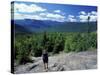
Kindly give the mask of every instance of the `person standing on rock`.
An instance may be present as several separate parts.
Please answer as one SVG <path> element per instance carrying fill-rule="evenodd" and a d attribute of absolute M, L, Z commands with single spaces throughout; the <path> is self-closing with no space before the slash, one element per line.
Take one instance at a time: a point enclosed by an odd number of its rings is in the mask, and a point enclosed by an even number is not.
<path fill-rule="evenodd" d="M 44 66 L 44 70 L 47 71 L 48 71 L 48 53 L 46 49 L 44 49 L 42 53 L 42 57 Z"/>

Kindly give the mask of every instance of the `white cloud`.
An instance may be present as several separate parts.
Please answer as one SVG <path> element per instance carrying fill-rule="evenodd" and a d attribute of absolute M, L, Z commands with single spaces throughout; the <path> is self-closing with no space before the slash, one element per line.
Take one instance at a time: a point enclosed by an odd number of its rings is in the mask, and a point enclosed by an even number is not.
<path fill-rule="evenodd" d="M 46 17 L 54 21 L 64 22 L 65 20 L 65 16 L 59 14 L 47 13 Z"/>
<path fill-rule="evenodd" d="M 65 21 L 66 17 L 60 14 L 48 13 L 41 13 L 38 15 L 42 16 L 42 17 L 47 19 L 48 20 L 56 21 L 63 22 Z"/>
<path fill-rule="evenodd" d="M 91 15 L 90 17 L 90 21 L 97 21 L 97 16 L 95 15 Z"/>
<path fill-rule="evenodd" d="M 14 15 L 14 19 L 30 19 L 43 20 L 50 20 L 54 21 L 63 22 L 65 21 L 65 17 L 59 14 L 47 13 L 33 14 L 22 14 L 24 15 L 17 13 L 15 14 Z"/>
<path fill-rule="evenodd" d="M 80 11 L 79 14 L 82 15 L 86 15 L 86 12 L 84 11 Z"/>
<path fill-rule="evenodd" d="M 78 16 L 80 20 L 80 22 L 86 22 L 88 18 L 88 15 L 84 16 L 86 15 L 80 15 Z"/>
<path fill-rule="evenodd" d="M 96 15 L 97 17 L 97 12 L 96 11 L 92 11 L 91 14 L 92 15 Z"/>
<path fill-rule="evenodd" d="M 47 12 L 47 9 L 41 7 L 35 4 L 31 4 L 19 3 L 14 3 L 14 19 L 31 19 L 44 20 L 49 20 L 62 22 L 66 19 L 65 18 L 63 15 L 62 16 L 60 12 L 62 12 L 60 10 L 56 10 L 51 12 L 52 13 Z M 55 11 L 56 13 L 57 14 L 54 13 Z M 27 14 L 28 12 L 29 14 Z M 38 13 L 37 14 L 37 12 L 38 12 Z M 22 14 L 23 13 L 25 14 Z M 31 13 L 32 14 L 30 14 L 30 13 Z"/>
<path fill-rule="evenodd" d="M 90 17 L 90 20 L 89 21 L 93 22 L 97 21 L 97 12 L 96 11 L 92 11 L 88 13 L 84 12 L 86 14 L 81 14 L 78 16 L 81 23 L 82 22 L 87 22 L 88 21 L 88 17 Z"/>
<path fill-rule="evenodd" d="M 73 18 L 68 18 L 68 22 L 76 22 L 77 20 Z"/>
<path fill-rule="evenodd" d="M 31 19 L 42 20 L 46 20 L 46 18 L 44 18 L 38 15 L 36 15 L 24 14 L 24 15 L 16 13 L 15 15 L 14 13 L 14 19 L 16 20 L 27 19 Z"/>
<path fill-rule="evenodd" d="M 42 16 L 46 16 L 48 14 L 44 13 L 41 13 L 38 15 Z"/>
<path fill-rule="evenodd" d="M 11 18 L 18 19 L 24 19 L 24 15 L 18 13 L 14 13 L 14 17 Z M 12 14 L 12 16 L 13 16 L 13 15 Z"/>
<path fill-rule="evenodd" d="M 68 15 L 68 17 L 72 18 L 76 17 L 73 15 Z"/>
<path fill-rule="evenodd" d="M 60 13 L 62 11 L 60 10 L 54 10 L 55 13 Z"/>
<path fill-rule="evenodd" d="M 77 21 L 74 15 L 68 15 L 67 21 L 70 22 L 76 22 Z"/>
<path fill-rule="evenodd" d="M 55 14 L 49 13 L 48 12 L 47 17 L 56 18 L 65 18 L 65 17 L 59 14 Z"/>
<path fill-rule="evenodd" d="M 32 4 L 28 5 L 24 3 L 20 3 L 19 5 L 19 3 L 15 3 L 14 6 L 14 12 L 21 12 L 28 13 L 37 12 L 46 11 L 46 9 L 39 6 L 35 4 Z"/>
<path fill-rule="evenodd" d="M 27 19 L 32 19 L 41 20 L 41 17 L 37 15 L 25 15 L 24 18 Z"/>

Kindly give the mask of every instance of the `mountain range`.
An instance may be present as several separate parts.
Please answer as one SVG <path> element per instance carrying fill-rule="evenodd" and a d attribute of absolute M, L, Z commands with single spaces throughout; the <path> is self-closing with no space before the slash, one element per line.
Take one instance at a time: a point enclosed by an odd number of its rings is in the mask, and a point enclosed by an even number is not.
<path fill-rule="evenodd" d="M 26 33 L 41 32 L 45 32 L 43 31 L 50 32 L 87 32 L 89 28 L 89 31 L 96 31 L 97 29 L 97 22 L 88 22 L 90 23 L 84 22 L 60 22 L 48 20 L 39 20 L 29 19 L 25 19 L 23 20 L 11 20 L 11 25 L 14 25 L 14 31 L 17 33 Z"/>

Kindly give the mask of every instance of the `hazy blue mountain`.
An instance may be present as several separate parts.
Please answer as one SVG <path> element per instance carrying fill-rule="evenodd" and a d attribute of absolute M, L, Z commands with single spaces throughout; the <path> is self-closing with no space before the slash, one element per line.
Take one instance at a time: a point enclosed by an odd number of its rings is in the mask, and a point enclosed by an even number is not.
<path fill-rule="evenodd" d="M 31 25 L 35 27 L 36 28 L 45 27 L 49 27 L 53 25 L 54 24 L 59 24 L 59 22 L 46 20 L 47 21 L 37 20 L 29 19 L 26 19 L 22 20 L 14 20 L 15 23 L 23 26 L 31 26 Z"/>
<path fill-rule="evenodd" d="M 97 29 L 97 22 L 90 22 L 88 26 L 88 23 L 86 22 L 81 23 L 83 22 L 61 22 L 46 20 L 35 20 L 29 19 L 26 19 L 22 20 L 14 20 L 10 21 L 14 23 L 11 24 L 15 26 L 15 32 L 21 32 L 19 33 L 23 32 L 27 33 L 28 32 L 45 32 L 43 31 L 52 32 L 87 32 L 87 31 L 89 27 L 89 31 L 96 31 Z"/>
<path fill-rule="evenodd" d="M 88 23 L 86 22 L 81 23 L 83 22 L 67 22 L 65 23 L 61 24 L 63 25 L 55 26 L 55 30 L 56 29 L 61 32 L 62 31 L 63 32 L 67 32 L 65 31 L 70 32 L 87 32 L 89 27 L 89 31 L 96 31 L 97 29 L 97 22 L 90 22 L 88 26 Z"/>

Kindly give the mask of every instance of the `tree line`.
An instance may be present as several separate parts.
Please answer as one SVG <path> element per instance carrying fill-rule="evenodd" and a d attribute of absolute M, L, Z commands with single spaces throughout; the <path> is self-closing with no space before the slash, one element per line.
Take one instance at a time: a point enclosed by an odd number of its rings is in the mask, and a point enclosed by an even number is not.
<path fill-rule="evenodd" d="M 62 51 L 67 52 L 65 53 L 72 52 L 77 52 L 89 50 L 98 48 L 97 47 L 97 33 L 95 32 L 86 33 L 85 31 L 85 33 L 75 32 L 68 32 L 70 33 L 64 32 L 43 32 L 45 33 L 41 33 L 25 34 L 16 34 L 15 36 L 14 47 L 15 55 L 15 59 L 18 64 L 22 64 L 27 62 L 31 62 L 31 60 L 30 56 L 33 56 L 38 57 L 42 55 L 42 50 L 45 49 L 50 53 L 48 54 L 54 55 L 52 54 L 56 54 Z"/>

